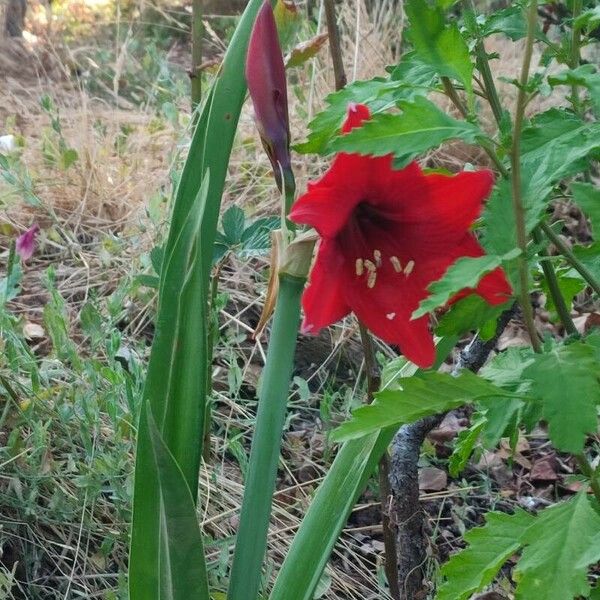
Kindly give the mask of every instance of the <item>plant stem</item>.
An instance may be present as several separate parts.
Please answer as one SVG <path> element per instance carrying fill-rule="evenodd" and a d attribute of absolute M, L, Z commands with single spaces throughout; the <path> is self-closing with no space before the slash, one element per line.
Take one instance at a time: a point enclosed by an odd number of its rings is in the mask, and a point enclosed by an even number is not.
<path fill-rule="evenodd" d="M 516 225 L 517 244 L 522 254 L 518 257 L 520 286 L 519 297 L 524 319 L 534 350 L 540 353 L 541 347 L 539 338 L 535 328 L 533 310 L 529 293 L 529 276 L 527 258 L 527 237 L 525 209 L 523 205 L 521 185 L 520 140 L 524 117 L 524 112 L 527 94 L 526 89 L 532 56 L 534 35 L 537 18 L 537 0 L 531 0 L 528 15 L 528 29 L 527 38 L 521 73 L 513 133 L 513 140 L 511 152 L 511 181 L 513 205 Z"/>
<path fill-rule="evenodd" d="M 548 287 L 551 296 L 559 316 L 568 334 L 573 335 L 578 333 L 571 317 L 570 313 L 560 289 L 557 277 L 552 265 L 546 260 L 542 260 L 541 264 Z M 533 238 L 536 244 L 543 244 L 543 236 L 538 225 L 533 231 Z M 542 248 L 539 253 L 543 258 L 548 256 L 547 251 Z"/>
<path fill-rule="evenodd" d="M 573 0 L 572 16 L 573 20 L 572 31 L 570 64 L 571 69 L 576 69 L 580 63 L 580 27 L 574 23 L 582 12 L 583 4 L 583 0 Z M 579 87 L 574 83 L 571 87 L 572 91 L 572 96 L 571 100 L 574 110 L 577 114 L 581 114 L 581 107 L 579 99 Z"/>
<path fill-rule="evenodd" d="M 600 484 L 596 477 L 596 473 L 583 452 L 575 455 L 577 461 L 581 471 L 584 475 L 590 479 L 590 485 L 595 496 L 598 501 L 600 501 Z"/>
<path fill-rule="evenodd" d="M 502 108 L 494 81 L 483 41 L 481 39 L 477 41 L 475 48 L 477 67 L 483 79 L 485 91 L 495 119 L 498 125 L 500 125 L 503 113 Z"/>
<path fill-rule="evenodd" d="M 191 81 L 191 91 L 192 111 L 195 111 L 201 102 L 202 88 L 201 74 L 199 68 L 202 62 L 202 47 L 203 25 L 202 21 L 203 13 L 203 0 L 192 0 L 192 63 L 190 75 Z"/>
<path fill-rule="evenodd" d="M 465 120 L 468 116 L 468 111 L 462 102 L 454 86 L 448 77 L 442 77 L 441 79 L 444 89 L 444 90 L 455 106 L 461 114 Z"/>
<path fill-rule="evenodd" d="M 329 40 L 330 51 L 333 65 L 335 81 L 335 89 L 339 90 L 345 87 L 347 80 L 344 67 L 340 41 L 339 29 L 337 25 L 336 14 L 334 0 L 323 0 L 325 11 Z"/>
<path fill-rule="evenodd" d="M 572 251 L 552 229 L 547 223 L 542 222 L 540 226 L 548 238 L 557 248 L 574 269 L 578 271 L 582 277 L 586 280 L 587 284 L 600 296 L 600 285 L 593 274 L 591 272 L 575 255 Z"/>
<path fill-rule="evenodd" d="M 401 600 L 398 578 L 398 560 L 395 533 L 391 525 L 389 509 L 392 494 L 389 481 L 389 457 L 386 450 L 379 461 L 379 485 L 385 556 L 384 566 L 390 594 L 394 600 Z M 380 387 L 380 377 L 372 341 L 370 334 L 364 325 L 360 322 L 359 326 L 365 361 L 365 367 L 367 379 L 367 403 L 371 404 L 374 399 L 374 395 Z"/>
<path fill-rule="evenodd" d="M 293 367 L 300 313 L 300 300 L 305 282 L 304 278 L 281 274 L 278 295 L 269 347 L 259 393 L 258 410 L 254 432 L 239 527 L 237 535 L 228 596 L 228 600 L 255 600 L 258 595 L 261 577 L 261 568 L 266 550 L 269 521 L 280 453 L 282 432 L 287 408 L 287 399 Z"/>

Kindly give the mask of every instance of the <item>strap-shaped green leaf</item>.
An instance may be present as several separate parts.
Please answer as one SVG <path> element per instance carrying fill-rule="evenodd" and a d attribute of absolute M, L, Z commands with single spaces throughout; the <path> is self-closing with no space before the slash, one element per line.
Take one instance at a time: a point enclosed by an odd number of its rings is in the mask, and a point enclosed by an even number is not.
<path fill-rule="evenodd" d="M 143 411 L 150 436 L 155 465 L 158 477 L 160 501 L 160 525 L 161 531 L 160 566 L 160 597 L 167 599 L 188 598 L 209 598 L 209 593 L 202 537 L 193 499 L 182 472 L 166 445 L 157 427 L 151 411 L 146 403 Z"/>

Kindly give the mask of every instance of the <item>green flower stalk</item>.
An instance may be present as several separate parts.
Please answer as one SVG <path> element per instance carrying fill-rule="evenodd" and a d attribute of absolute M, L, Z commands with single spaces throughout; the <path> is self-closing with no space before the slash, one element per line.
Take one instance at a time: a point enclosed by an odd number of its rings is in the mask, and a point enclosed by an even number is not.
<path fill-rule="evenodd" d="M 255 600 L 259 594 L 273 495 L 275 488 L 281 443 L 300 318 L 301 297 L 311 263 L 315 236 L 309 233 L 301 235 L 288 244 L 287 232 L 281 231 L 274 249 L 278 255 L 272 262 L 272 268 L 277 270 L 272 276 L 277 278 L 270 287 L 278 292 L 266 363 L 260 386 L 257 417 L 254 433 L 227 600 Z M 285 70 L 273 11 L 269 2 L 265 1 L 258 15 L 249 44 L 246 67 L 247 82 L 255 110 L 257 125 L 265 149 L 271 162 L 279 190 L 284 192 L 284 214 L 288 213 L 294 199 L 295 187 L 290 156 L 290 141 Z"/>

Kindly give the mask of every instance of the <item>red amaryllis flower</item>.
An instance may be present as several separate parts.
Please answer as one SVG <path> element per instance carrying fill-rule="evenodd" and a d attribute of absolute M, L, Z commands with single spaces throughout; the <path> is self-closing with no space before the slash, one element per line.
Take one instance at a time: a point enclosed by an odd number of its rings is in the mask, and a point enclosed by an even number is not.
<path fill-rule="evenodd" d="M 442 276 L 449 266 L 462 256 L 476 257 L 485 254 L 470 229 L 493 185 L 493 174 L 488 170 L 460 173 L 456 175 L 425 174 L 415 161 L 399 171 L 392 169 L 392 156 L 375 157 L 341 153 L 337 155 L 331 167 L 320 180 L 308 186 L 308 190 L 293 206 L 289 219 L 313 226 L 321 236 L 317 255 L 303 299 L 304 317 L 303 332 L 315 333 L 352 312 L 375 334 L 389 343 L 397 345 L 405 356 L 420 367 L 431 367 L 435 358 L 435 349 L 427 315 L 411 321 L 412 313 L 429 293 L 427 287 Z M 463 290 L 456 298 L 475 292 L 492 304 L 505 303 L 512 291 L 502 270 L 497 269 L 484 277 L 475 290 Z M 369 118 L 369 110 L 364 105 L 351 105 L 343 131 L 347 132 Z"/>
<path fill-rule="evenodd" d="M 249 42 L 246 65 L 246 76 L 249 92 L 253 102 L 257 125 L 263 145 L 270 159 L 278 186 L 282 189 L 281 170 L 286 171 L 290 169 L 290 143 L 286 75 L 274 14 L 270 2 L 266 0 L 258 13 Z"/>

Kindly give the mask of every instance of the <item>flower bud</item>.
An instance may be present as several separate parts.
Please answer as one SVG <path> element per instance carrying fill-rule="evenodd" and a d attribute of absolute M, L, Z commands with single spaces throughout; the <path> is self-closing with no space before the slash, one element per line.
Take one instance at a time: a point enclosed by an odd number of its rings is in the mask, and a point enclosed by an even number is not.
<path fill-rule="evenodd" d="M 282 189 L 282 172 L 291 170 L 290 157 L 290 141 L 285 68 L 274 15 L 269 0 L 265 0 L 254 25 L 248 48 L 246 67 L 246 76 L 249 92 L 253 102 L 256 121 L 263 145 L 271 162 L 278 187 Z"/>

